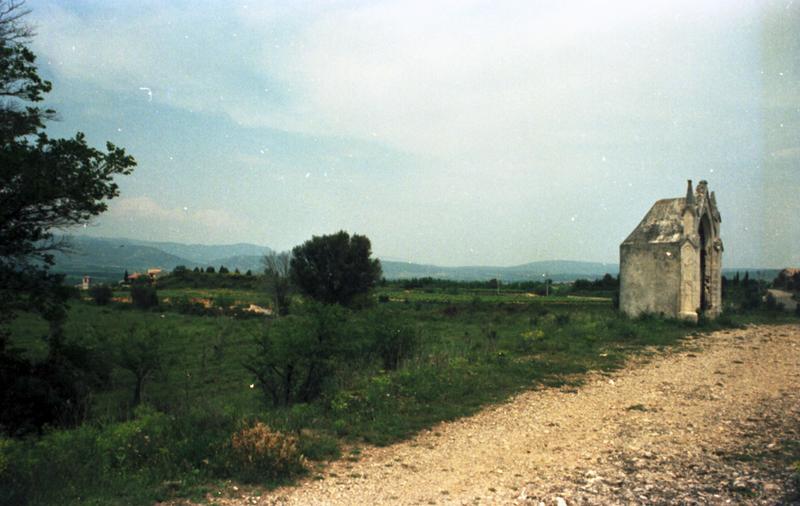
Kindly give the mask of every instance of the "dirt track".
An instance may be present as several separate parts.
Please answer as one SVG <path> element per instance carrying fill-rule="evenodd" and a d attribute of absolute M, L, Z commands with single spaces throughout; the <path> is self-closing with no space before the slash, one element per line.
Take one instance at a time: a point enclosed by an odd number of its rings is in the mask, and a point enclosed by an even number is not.
<path fill-rule="evenodd" d="M 355 462 L 342 459 L 296 487 L 279 489 L 258 498 L 248 494 L 222 502 L 229 504 L 542 504 L 786 504 L 795 494 L 784 451 L 800 439 L 800 325 L 782 325 L 724 331 L 691 339 L 679 350 L 629 364 L 624 371 L 608 376 L 594 375 L 580 389 L 547 389 L 523 393 L 510 401 L 461 420 L 437 426 L 410 441 L 383 448 L 366 448 Z"/>

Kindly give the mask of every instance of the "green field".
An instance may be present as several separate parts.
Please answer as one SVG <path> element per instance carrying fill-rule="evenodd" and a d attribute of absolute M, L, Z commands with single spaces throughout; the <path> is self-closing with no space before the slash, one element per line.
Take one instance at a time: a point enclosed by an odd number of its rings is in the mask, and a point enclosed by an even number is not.
<path fill-rule="evenodd" d="M 159 291 L 161 307 L 144 312 L 123 301 L 100 307 L 89 300 L 71 301 L 65 339 L 97 351 L 111 366 L 108 384 L 94 394 L 85 422 L 79 428 L 56 430 L 26 441 L 0 440 L 0 478 L 12 484 L 4 500 L 18 503 L 21 497 L 33 504 L 59 503 L 146 504 L 154 500 L 200 494 L 219 480 L 252 481 L 252 477 L 231 464 L 229 440 L 233 432 L 258 420 L 298 439 L 299 450 L 314 461 L 337 457 L 340 444 L 389 444 L 438 422 L 468 415 L 489 403 L 498 402 L 523 389 L 578 384 L 586 371 L 611 371 L 623 365 L 628 356 L 675 344 L 688 334 L 753 321 L 778 321 L 796 317 L 764 312 L 728 314 L 716 322 L 698 326 L 652 317 L 631 320 L 618 315 L 608 297 L 571 296 L 562 289 L 545 298 L 523 290 L 438 288 L 404 289 L 396 283 L 376 289 L 371 306 L 360 310 L 344 310 L 336 324 L 341 350 L 325 362 L 331 371 L 319 395 L 310 401 L 273 406 L 244 364 L 252 360 L 272 318 L 264 316 L 242 318 L 220 315 L 182 315 L 172 301 L 183 299 L 204 299 L 226 305 L 268 305 L 269 297 L 256 290 L 173 288 Z M 135 377 L 114 360 L 131 332 L 152 332 L 162 367 L 147 379 L 142 395 L 144 407 L 132 407 Z M 21 314 L 12 324 L 13 343 L 38 359 L 46 354 L 47 323 L 30 314 Z M 401 333 L 415 345 L 389 370 L 374 345 L 387 329 Z M 292 478 L 288 472 L 254 480 L 267 484 Z M 308 303 L 295 296 L 292 313 L 306 314 Z M 52 478 L 43 484 L 36 476 L 49 468 Z M 93 461 L 76 465 L 88 455 Z M 52 464 L 57 453 L 60 464 Z"/>

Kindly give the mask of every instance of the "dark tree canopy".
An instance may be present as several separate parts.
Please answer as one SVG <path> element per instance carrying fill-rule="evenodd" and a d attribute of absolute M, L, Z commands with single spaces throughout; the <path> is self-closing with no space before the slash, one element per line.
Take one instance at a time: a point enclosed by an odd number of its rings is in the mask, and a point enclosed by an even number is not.
<path fill-rule="evenodd" d="M 53 117 L 54 111 L 35 106 L 51 88 L 51 83 L 41 79 L 37 72 L 34 54 L 26 45 L 32 34 L 21 19 L 27 12 L 21 8 L 21 2 L 0 0 L 0 267 L 4 276 L 23 275 L 32 263 L 41 262 L 46 266 L 53 262 L 48 252 L 59 247 L 53 240 L 53 230 L 84 223 L 107 209 L 106 200 L 118 196 L 118 187 L 113 179 L 115 175 L 131 173 L 136 161 L 123 150 L 107 142 L 105 152 L 89 146 L 83 134 L 79 132 L 72 139 L 50 139 L 44 131 L 45 122 Z"/>
<path fill-rule="evenodd" d="M 316 236 L 293 249 L 291 264 L 291 278 L 295 285 L 305 294 L 323 303 L 349 305 L 358 295 L 366 293 L 373 288 L 381 276 L 381 266 L 379 260 L 371 258 L 371 245 L 368 237 L 355 234 L 351 237 L 347 232 L 341 231 L 333 235 Z"/>
<path fill-rule="evenodd" d="M 108 143 L 105 152 L 90 146 L 81 132 L 68 139 L 50 139 L 44 131 L 46 122 L 56 116 L 54 111 L 37 105 L 51 89 L 51 83 L 38 76 L 35 55 L 27 46 L 33 34 L 23 19 L 27 12 L 18 0 L 0 0 L 0 406 L 4 407 L 0 422 L 0 432 L 22 434 L 48 423 L 64 424 L 77 422 L 90 395 L 85 378 L 90 355 L 86 349 L 63 342 L 62 331 L 68 290 L 62 284 L 62 276 L 50 273 L 49 268 L 53 263 L 51 252 L 65 246 L 54 238 L 54 230 L 85 223 L 107 209 L 106 200 L 116 197 L 119 192 L 114 176 L 131 174 L 136 161 L 123 150 Z M 44 361 L 34 363 L 7 345 L 8 336 L 7 323 L 21 310 L 36 311 L 50 323 L 48 355 Z M 16 410 L 6 410 L 5 406 L 17 406 Z"/>

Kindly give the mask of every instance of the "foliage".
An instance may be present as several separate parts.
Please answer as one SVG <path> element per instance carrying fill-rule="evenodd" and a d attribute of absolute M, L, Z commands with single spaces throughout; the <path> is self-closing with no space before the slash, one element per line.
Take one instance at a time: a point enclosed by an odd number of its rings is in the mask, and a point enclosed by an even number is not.
<path fill-rule="evenodd" d="M 0 412 L 0 433 L 18 436 L 41 431 L 46 424 L 70 426 L 80 423 L 86 419 L 93 390 L 99 389 L 107 382 L 110 371 L 102 352 L 75 344 L 58 343 L 57 347 L 50 346 L 46 359 L 37 362 L 23 357 L 14 350 L 0 350 L 0 404 L 3 408 Z"/>
<path fill-rule="evenodd" d="M 341 307 L 311 304 L 305 313 L 272 321 L 262 335 L 256 341 L 256 352 L 246 364 L 246 368 L 254 375 L 268 402 L 275 406 L 287 406 L 297 402 L 309 402 L 320 396 L 326 383 L 331 379 L 335 371 L 335 361 L 345 354 L 346 348 L 344 323 L 346 317 L 345 312 Z"/>
<path fill-rule="evenodd" d="M 150 327 L 132 326 L 127 333 L 123 334 L 117 344 L 118 353 L 116 357 L 116 362 L 118 366 L 130 372 L 135 377 L 132 405 L 136 406 L 141 403 L 145 383 L 154 373 L 160 370 L 163 364 L 162 340 L 170 338 L 167 331 Z"/>
<path fill-rule="evenodd" d="M 148 284 L 137 284 L 132 285 L 130 290 L 132 303 L 136 307 L 140 309 L 150 309 L 158 306 L 159 302 L 156 288 Z"/>
<path fill-rule="evenodd" d="M 0 4 L 0 94 L 6 99 L 0 106 L 0 232 L 0 277 L 4 278 L 0 290 L 0 313 L 8 314 L 23 296 L 44 297 L 57 283 L 25 282 L 32 279 L 45 280 L 47 266 L 52 265 L 52 255 L 48 252 L 64 246 L 54 240 L 51 230 L 84 223 L 107 208 L 106 200 L 116 197 L 119 192 L 113 176 L 130 173 L 136 162 L 120 148 L 108 143 L 106 152 L 90 147 L 81 132 L 71 139 L 51 139 L 44 132 L 44 122 L 54 116 L 54 111 L 31 105 L 42 100 L 51 88 L 51 83 L 40 78 L 35 65 L 35 55 L 26 45 L 30 38 L 30 32 L 20 20 L 26 12 L 19 9 L 21 4 L 3 0 Z M 56 297 L 51 297 L 51 304 L 64 304 Z M 13 279 L 15 287 L 10 288 L 7 282 Z"/>
<path fill-rule="evenodd" d="M 341 231 L 333 235 L 316 236 L 293 249 L 291 263 L 291 279 L 302 292 L 312 298 L 323 303 L 349 305 L 360 295 L 364 294 L 374 287 L 381 276 L 381 268 L 379 260 L 371 258 L 371 244 L 367 237 L 355 234 L 351 237 L 347 232 Z"/>
<path fill-rule="evenodd" d="M 793 272 L 786 270 L 782 270 L 772 282 L 772 287 L 792 292 L 800 292 L 800 270 Z"/>
<path fill-rule="evenodd" d="M 190 493 L 191 487 L 209 479 L 236 476 L 239 471 L 229 457 L 230 435 L 236 430 L 236 421 L 230 416 L 222 416 L 202 410 L 192 411 L 180 416 L 172 416 L 141 405 L 130 420 L 101 424 L 86 424 L 74 429 L 48 431 L 38 439 L 12 440 L 0 438 L 0 483 L 0 504 L 136 504 L 147 505 Z"/>
<path fill-rule="evenodd" d="M 296 438 L 271 429 L 263 423 L 258 422 L 254 425 L 244 427 L 233 435 L 231 439 L 231 454 L 232 466 L 236 471 L 236 476 L 243 481 L 250 482 L 263 483 L 268 480 L 277 480 L 286 478 L 304 471 L 305 467 L 305 460 L 299 451 Z"/>
<path fill-rule="evenodd" d="M 274 252 L 268 252 L 263 258 L 264 272 L 267 288 L 272 297 L 274 314 L 284 316 L 288 314 L 290 301 L 289 293 L 290 289 L 290 278 L 291 254 L 287 252 L 278 253 Z"/>
<path fill-rule="evenodd" d="M 373 312 L 365 326 L 374 352 L 379 358 L 384 370 L 397 370 L 403 362 L 413 356 L 419 345 L 419 338 L 415 329 L 405 321 L 397 317 L 389 311 L 382 308 Z"/>
<path fill-rule="evenodd" d="M 111 300 L 113 296 L 113 291 L 109 285 L 105 284 L 96 284 L 98 285 L 91 286 L 89 290 L 90 295 L 96 304 L 101 305 L 107 305 Z"/>
<path fill-rule="evenodd" d="M 80 346 L 66 347 L 63 342 L 63 330 L 68 292 L 62 284 L 63 276 L 51 274 L 48 269 L 53 263 L 52 251 L 66 246 L 53 238 L 52 230 L 85 223 L 108 208 L 105 201 L 119 195 L 114 176 L 131 174 L 136 161 L 119 148 L 108 142 L 105 152 L 90 146 L 81 132 L 68 139 L 50 139 L 44 131 L 46 121 L 54 117 L 55 111 L 36 106 L 51 89 L 51 83 L 38 76 L 35 55 L 27 46 L 32 34 L 23 19 L 27 12 L 15 0 L 0 0 L 0 116 L 0 372 L 2 407 L 0 430 L 16 434 L 39 430 L 46 424 L 75 424 L 84 418 L 92 382 L 92 372 L 80 369 L 88 356 Z M 23 356 L 21 351 L 9 347 L 7 326 L 19 311 L 37 311 L 49 324 L 47 342 L 49 349 L 47 359 L 37 362 Z"/>
<path fill-rule="evenodd" d="M 158 330 L 161 361 L 160 371 L 148 377 L 144 401 L 156 407 L 129 409 L 134 376 L 117 365 L 107 381 L 109 391 L 95 390 L 85 422 L 74 430 L 48 430 L 40 437 L 0 442 L 0 483 L 0 493 L 14 498 L 9 502 L 58 503 L 147 504 L 187 495 L 205 496 L 203 483 L 248 479 L 232 452 L 232 434 L 261 420 L 274 432 L 293 435 L 298 452 L 308 457 L 330 459 L 342 437 L 352 442 L 391 443 L 441 421 L 466 415 L 526 388 L 579 382 L 587 370 L 609 371 L 621 365 L 628 355 L 657 346 L 669 346 L 699 329 L 681 322 L 653 317 L 630 320 L 615 313 L 607 300 L 555 297 L 545 299 L 512 292 L 499 296 L 478 289 L 460 290 L 458 294 L 393 292 L 389 302 L 366 311 L 353 312 L 299 300 L 291 316 L 269 321 L 286 334 L 306 329 L 294 342 L 303 359 L 326 357 L 327 372 L 317 395 L 305 403 L 299 399 L 303 375 L 294 384 L 292 405 L 274 404 L 272 397 L 241 364 L 258 359 L 264 320 L 241 320 L 220 316 L 186 316 L 173 312 L 164 313 L 132 311 L 121 305 L 102 307 L 79 301 L 72 303 L 63 341 L 118 352 L 122 339 L 113 339 L 103 348 L 105 336 L 122 336 L 132 328 Z M 397 326 L 413 330 L 415 351 L 390 370 L 377 350 L 381 328 Z M 14 325 L 14 343 L 25 345 L 34 361 L 46 360 L 48 348 L 39 336 L 47 331 L 47 323 L 27 312 Z M 746 314 L 728 313 L 714 322 L 704 322 L 701 331 L 756 321 L 781 322 L 780 313 L 752 312 Z M 182 293 L 213 300 L 218 294 L 227 294 L 239 301 L 261 302 L 265 294 L 255 291 L 208 290 Z M 324 338 L 328 346 L 317 345 L 319 330 L 336 328 L 337 339 Z M 445 316 L 442 308 L 455 306 L 455 316 Z M 315 353 L 302 353 L 307 342 Z M 53 475 L 53 480 L 40 480 L 42 474 Z M 403 297 L 412 298 L 413 304 L 403 304 Z M 268 406 L 256 401 L 263 395 Z"/>

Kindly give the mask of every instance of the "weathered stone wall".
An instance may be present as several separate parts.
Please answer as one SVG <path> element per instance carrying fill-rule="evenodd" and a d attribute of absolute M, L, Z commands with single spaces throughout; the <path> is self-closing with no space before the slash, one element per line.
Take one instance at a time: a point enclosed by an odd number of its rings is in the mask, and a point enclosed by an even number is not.
<path fill-rule="evenodd" d="M 649 244 L 642 246 L 631 244 L 622 244 L 620 248 L 620 309 L 629 316 L 636 316 L 646 313 L 663 314 L 667 316 L 676 317 L 680 311 L 681 275 L 680 250 L 678 244 L 665 243 L 663 244 Z"/>

